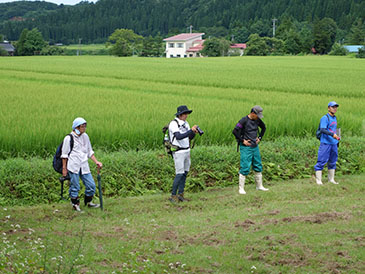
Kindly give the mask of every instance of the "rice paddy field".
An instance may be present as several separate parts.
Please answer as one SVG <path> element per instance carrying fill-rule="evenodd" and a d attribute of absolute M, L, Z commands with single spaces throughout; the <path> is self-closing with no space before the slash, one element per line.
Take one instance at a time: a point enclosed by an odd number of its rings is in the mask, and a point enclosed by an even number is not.
<path fill-rule="evenodd" d="M 56 147 L 71 130 L 72 121 L 77 117 L 84 117 L 88 123 L 87 131 L 95 148 L 110 151 L 122 149 L 153 149 L 161 147 L 162 127 L 174 118 L 177 106 L 185 104 L 194 111 L 188 118 L 190 125 L 197 124 L 206 132 L 197 142 L 204 145 L 233 144 L 234 140 L 231 131 L 239 119 L 248 113 L 253 105 L 260 104 L 264 110 L 264 121 L 267 126 L 266 140 L 274 140 L 282 136 L 292 136 L 302 138 L 314 138 L 320 117 L 327 113 L 327 103 L 333 100 L 340 104 L 337 115 L 343 136 L 365 136 L 365 61 L 356 58 L 320 56 L 286 57 L 239 57 L 182 59 L 146 58 L 119 58 L 108 56 L 76 56 L 70 57 L 41 56 L 31 57 L 0 58 L 0 158 L 4 159 L 16 156 L 34 155 L 48 156 L 54 153 Z"/>

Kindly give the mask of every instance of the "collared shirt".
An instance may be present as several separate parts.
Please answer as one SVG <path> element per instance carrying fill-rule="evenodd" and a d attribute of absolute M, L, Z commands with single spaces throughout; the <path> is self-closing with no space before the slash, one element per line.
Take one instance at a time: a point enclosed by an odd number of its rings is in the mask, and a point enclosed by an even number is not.
<path fill-rule="evenodd" d="M 171 121 L 169 125 L 169 134 L 171 143 L 181 148 L 189 148 L 187 149 L 177 151 L 173 153 L 182 153 L 190 151 L 190 144 L 189 137 L 183 138 L 185 139 L 178 140 L 174 137 L 174 133 L 177 132 L 183 134 L 190 130 L 190 127 L 188 122 L 175 118 L 175 120 Z"/>
<path fill-rule="evenodd" d="M 331 133 L 331 135 L 323 134 L 321 134 L 321 138 L 320 141 L 321 143 L 330 144 L 337 144 L 338 142 L 339 141 L 332 137 L 334 133 L 335 134 L 336 134 L 337 126 L 337 118 L 336 116 L 332 116 L 328 114 L 323 116 L 320 121 L 320 128 L 323 129 L 321 128 L 325 129 Z"/>
<path fill-rule="evenodd" d="M 68 135 L 65 137 L 63 142 L 61 158 L 68 158 L 67 164 L 67 168 L 70 172 L 75 173 L 79 173 L 80 169 L 82 174 L 86 174 L 90 173 L 90 169 L 88 163 L 88 159 L 91 158 L 94 153 L 90 141 L 89 137 L 85 132 L 79 136 L 73 132 L 71 132 L 72 136 L 73 136 L 74 142 L 73 148 L 69 156 L 70 149 L 70 136 Z"/>

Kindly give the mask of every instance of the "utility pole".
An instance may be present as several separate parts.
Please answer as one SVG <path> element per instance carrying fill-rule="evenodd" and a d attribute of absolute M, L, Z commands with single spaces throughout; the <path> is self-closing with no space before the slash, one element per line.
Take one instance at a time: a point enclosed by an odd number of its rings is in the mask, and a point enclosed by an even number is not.
<path fill-rule="evenodd" d="M 279 19 L 274 18 L 273 20 L 272 18 L 273 26 L 273 37 L 275 37 L 276 23 L 276 21 Z"/>
<path fill-rule="evenodd" d="M 192 31 L 193 26 L 191 24 L 189 28 L 190 28 L 190 33 L 191 35 Z"/>
<path fill-rule="evenodd" d="M 77 56 L 81 55 L 81 42 L 82 38 L 79 38 L 79 49 L 77 51 Z"/>
<path fill-rule="evenodd" d="M 232 33 L 231 38 L 232 43 L 234 40 L 234 35 Z"/>

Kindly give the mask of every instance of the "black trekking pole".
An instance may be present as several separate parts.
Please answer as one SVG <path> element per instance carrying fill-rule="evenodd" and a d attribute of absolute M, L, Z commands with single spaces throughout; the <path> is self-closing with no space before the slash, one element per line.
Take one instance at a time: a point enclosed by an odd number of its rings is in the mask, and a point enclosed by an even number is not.
<path fill-rule="evenodd" d="M 99 195 L 100 205 L 101 210 L 103 211 L 103 204 L 102 193 L 101 180 L 100 169 L 98 166 L 97 170 L 97 174 L 98 186 Z"/>
<path fill-rule="evenodd" d="M 61 191 L 60 196 L 61 196 L 60 200 L 67 200 L 63 197 L 64 181 L 70 180 L 70 178 L 67 174 L 67 176 L 63 177 L 65 176 L 60 177 L 59 180 L 61 184 Z"/>

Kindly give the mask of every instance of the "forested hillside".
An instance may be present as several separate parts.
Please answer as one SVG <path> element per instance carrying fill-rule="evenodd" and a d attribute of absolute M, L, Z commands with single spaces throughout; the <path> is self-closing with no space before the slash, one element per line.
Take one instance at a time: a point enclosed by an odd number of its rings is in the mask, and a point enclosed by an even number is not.
<path fill-rule="evenodd" d="M 0 4 L 0 22 L 3 22 L 7 20 L 11 20 L 16 21 L 25 20 L 26 18 L 30 19 L 31 18 L 42 14 L 47 11 L 51 10 L 55 10 L 63 7 L 62 5 L 58 6 L 52 3 L 42 1 L 15 1 L 17 2 L 12 2 Z"/>
<path fill-rule="evenodd" d="M 2 21 L 0 31 L 9 40 L 17 40 L 24 28 L 30 29 L 37 27 L 42 33 L 45 39 L 50 41 L 68 43 L 77 42 L 80 37 L 85 43 L 96 42 L 105 42 L 110 34 L 117 28 L 123 28 L 132 29 L 137 33 L 144 36 L 160 34 L 164 35 L 187 31 L 187 27 L 192 25 L 194 31 L 204 31 L 208 36 L 227 37 L 234 35 L 239 38 L 237 42 L 244 42 L 250 33 L 255 33 L 268 36 L 272 35 L 272 19 L 277 17 L 279 26 L 282 18 L 292 18 L 294 22 L 306 22 L 310 23 L 317 19 L 328 17 L 333 19 L 340 30 L 339 35 L 345 37 L 354 23 L 358 18 L 365 19 L 365 0 L 359 0 L 263 0 L 259 1 L 255 0 L 124 0 L 100 0 L 95 3 L 82 2 L 75 6 L 58 6 L 57 10 L 44 12 L 40 15 L 28 19 L 24 21 Z M 0 18 L 4 18 L 3 9 L 4 4 L 0 4 Z M 30 5 L 34 2 L 26 2 Z"/>

